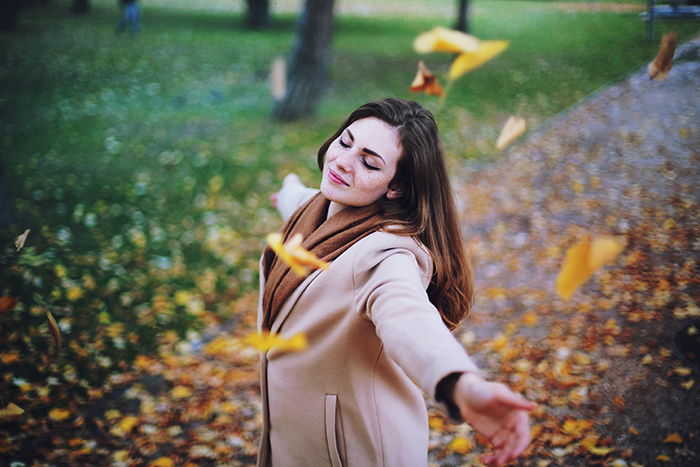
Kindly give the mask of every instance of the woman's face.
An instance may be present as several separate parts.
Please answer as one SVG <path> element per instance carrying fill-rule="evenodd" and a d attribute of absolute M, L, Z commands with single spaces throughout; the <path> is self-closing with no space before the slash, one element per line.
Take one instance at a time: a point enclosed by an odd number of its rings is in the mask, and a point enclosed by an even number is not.
<path fill-rule="evenodd" d="M 355 121 L 346 128 L 337 139 L 333 141 L 326 152 L 321 185 L 321 192 L 328 199 L 343 206 L 361 207 L 370 205 L 382 197 L 395 198 L 400 196 L 400 192 L 389 188 L 389 184 L 393 180 L 402 150 L 397 129 L 374 116 Z"/>

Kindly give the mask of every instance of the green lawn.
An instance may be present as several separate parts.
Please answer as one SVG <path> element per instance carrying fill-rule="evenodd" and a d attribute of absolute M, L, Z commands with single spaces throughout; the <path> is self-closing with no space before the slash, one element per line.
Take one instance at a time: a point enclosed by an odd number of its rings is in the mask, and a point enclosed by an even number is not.
<path fill-rule="evenodd" d="M 50 374 L 86 387 L 100 382 L 106 373 L 125 366 L 136 354 L 154 352 L 158 336 L 173 328 L 181 335 L 201 323 L 232 317 L 230 303 L 257 286 L 257 260 L 265 233 L 280 228 L 267 198 L 288 171 L 297 171 L 307 183 L 318 183 L 314 164 L 316 148 L 351 109 L 371 99 L 389 95 L 416 99 L 437 112 L 451 165 L 469 159 L 498 157 L 492 145 L 506 116 L 519 112 L 532 128 L 604 85 L 620 80 L 654 57 L 659 44 L 644 41 L 644 24 L 637 13 L 597 12 L 570 13 L 556 7 L 555 2 L 509 1 L 472 2 L 472 33 L 483 39 L 508 39 L 512 45 L 500 57 L 457 81 L 441 109 L 434 98 L 408 93 L 419 57 L 443 77 L 452 57 L 445 55 L 418 56 L 411 47 L 414 36 L 436 25 L 452 25 L 453 19 L 442 3 L 412 1 L 405 4 L 391 0 L 378 12 L 391 16 L 361 15 L 361 1 L 337 17 L 331 83 L 314 120 L 282 125 L 269 119 L 273 101 L 266 83 L 270 61 L 289 52 L 295 28 L 294 2 L 281 2 L 272 27 L 265 31 L 246 31 L 232 1 L 143 1 L 143 32 L 135 37 L 113 34 L 119 14 L 114 1 L 94 1 L 91 14 L 79 18 L 67 12 L 70 2 L 54 0 L 46 7 L 22 11 L 17 31 L 0 35 L 0 119 L 0 141 L 5 183 L 13 208 L 17 234 L 26 227 L 32 230 L 18 267 L 5 277 L 0 294 L 18 297 L 22 303 L 0 323 L 0 353 L 20 352 L 22 361 L 8 365 L 3 390 L 13 378 L 38 380 Z M 41 360 L 49 346 L 44 311 L 36 306 L 34 294 L 41 296 L 58 321 L 64 337 L 64 358 L 57 363 Z M 656 35 L 675 28 L 682 40 L 697 32 L 697 22 L 658 22 Z"/>

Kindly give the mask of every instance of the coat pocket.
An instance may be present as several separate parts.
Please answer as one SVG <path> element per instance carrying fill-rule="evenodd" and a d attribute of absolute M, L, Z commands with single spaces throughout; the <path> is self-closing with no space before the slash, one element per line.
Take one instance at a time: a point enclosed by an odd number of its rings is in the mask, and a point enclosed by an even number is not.
<path fill-rule="evenodd" d="M 338 399 L 336 395 L 327 394 L 325 397 L 325 405 L 324 409 L 325 415 L 325 430 L 326 442 L 331 462 L 332 467 L 342 467 L 343 465 L 341 458 L 341 450 L 344 451 L 344 447 L 342 425 L 338 404 Z"/>

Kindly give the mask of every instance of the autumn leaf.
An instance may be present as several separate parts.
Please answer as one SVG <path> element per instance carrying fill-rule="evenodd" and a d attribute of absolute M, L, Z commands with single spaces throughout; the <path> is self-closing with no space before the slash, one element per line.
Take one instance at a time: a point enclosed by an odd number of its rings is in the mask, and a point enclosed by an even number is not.
<path fill-rule="evenodd" d="M 304 351 L 308 346 L 308 342 L 304 333 L 299 333 L 287 339 L 277 334 L 268 332 L 254 333 L 247 336 L 243 339 L 243 343 L 254 348 L 260 352 L 266 352 L 273 349 L 284 351 Z"/>
<path fill-rule="evenodd" d="M 573 294 L 582 284 L 586 282 L 595 271 L 602 266 L 614 260 L 617 255 L 621 252 L 626 244 L 625 236 L 599 236 L 592 239 L 586 236 L 568 249 L 565 259 L 556 281 L 556 291 L 562 299 L 569 300 Z"/>
<path fill-rule="evenodd" d="M 448 450 L 462 454 L 466 454 L 470 452 L 472 448 L 472 444 L 470 440 L 464 437 L 457 436 L 450 442 L 448 446 Z"/>
<path fill-rule="evenodd" d="M 119 428 L 125 433 L 130 433 L 135 427 L 138 423 L 138 418 L 134 416 L 125 416 L 118 424 Z"/>
<path fill-rule="evenodd" d="M 524 118 L 510 115 L 501 131 L 496 143 L 496 149 L 501 150 L 509 145 L 516 139 L 524 133 L 526 129 L 526 123 Z"/>
<path fill-rule="evenodd" d="M 23 247 L 30 232 L 30 229 L 26 229 L 22 234 L 18 236 L 15 242 L 15 246 L 17 251 L 20 251 Z"/>
<path fill-rule="evenodd" d="M 60 330 L 58 324 L 52 314 L 48 311 L 46 311 L 46 314 L 49 325 L 49 327 L 57 353 L 61 347 L 61 335 Z"/>
<path fill-rule="evenodd" d="M 14 298 L 9 296 L 2 296 L 0 299 L 0 313 L 8 313 L 12 311 L 16 305 L 18 301 Z"/>
<path fill-rule="evenodd" d="M 0 420 L 1 420 L 18 416 L 24 413 L 24 410 L 15 404 L 10 402 L 5 408 L 0 409 Z"/>
<path fill-rule="evenodd" d="M 584 438 L 581 442 L 581 446 L 585 448 L 592 454 L 599 456 L 604 456 L 610 453 L 615 448 L 595 446 L 598 440 L 598 435 L 595 435 Z"/>
<path fill-rule="evenodd" d="M 441 96 L 443 95 L 443 88 L 438 82 L 437 78 L 433 73 L 428 70 L 423 61 L 419 61 L 417 74 L 409 88 L 410 92 L 419 92 L 423 91 L 430 95 Z"/>
<path fill-rule="evenodd" d="M 438 26 L 427 32 L 420 34 L 414 41 L 414 48 L 417 53 L 446 52 L 451 53 L 472 52 L 478 49 L 480 41 L 475 37 L 459 31 Z"/>
<path fill-rule="evenodd" d="M 174 387 L 171 391 L 171 395 L 176 399 L 182 399 L 190 397 L 192 394 L 192 390 L 188 387 L 180 385 Z"/>
<path fill-rule="evenodd" d="M 670 462 L 670 457 L 664 454 L 660 454 L 662 455 L 657 455 L 655 459 L 656 460 L 664 462 Z"/>
<path fill-rule="evenodd" d="M 267 235 L 267 243 L 278 256 L 283 261 L 297 274 L 302 276 L 308 274 L 308 268 L 320 269 L 327 269 L 329 266 L 327 262 L 320 260 L 312 253 L 301 246 L 302 238 L 301 234 L 296 234 L 285 243 L 282 243 L 282 235 L 279 233 L 272 233 Z"/>
<path fill-rule="evenodd" d="M 58 421 L 62 421 L 66 419 L 70 416 L 70 412 L 67 410 L 58 408 L 54 408 L 49 411 L 49 417 L 51 420 Z"/>
<path fill-rule="evenodd" d="M 662 37 L 659 53 L 649 65 L 647 69 L 650 79 L 659 80 L 663 80 L 667 78 L 668 74 L 671 69 L 677 40 L 676 33 L 673 30 Z"/>
<path fill-rule="evenodd" d="M 175 463 L 173 460 L 167 457 L 161 457 L 157 459 L 156 459 L 148 464 L 148 467 L 174 467 Z"/>
<path fill-rule="evenodd" d="M 563 423 L 562 431 L 567 434 L 578 437 L 581 437 L 585 431 L 593 427 L 594 422 L 590 420 L 580 420 L 568 419 Z"/>
<path fill-rule="evenodd" d="M 469 51 L 461 53 L 453 62 L 449 71 L 449 80 L 455 80 L 470 71 L 479 67 L 492 59 L 508 47 L 510 41 L 498 40 L 484 41 L 480 42 L 478 48 L 474 51 Z"/>
<path fill-rule="evenodd" d="M 664 438 L 663 443 L 668 443 L 683 444 L 683 439 L 677 432 L 675 433 L 670 434 Z"/>

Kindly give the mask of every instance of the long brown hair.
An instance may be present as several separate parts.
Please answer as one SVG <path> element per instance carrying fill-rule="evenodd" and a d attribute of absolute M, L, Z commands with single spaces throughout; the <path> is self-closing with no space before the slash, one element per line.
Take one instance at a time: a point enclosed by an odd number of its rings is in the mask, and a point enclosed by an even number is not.
<path fill-rule="evenodd" d="M 463 244 L 450 183 L 446 168 L 437 125 L 432 114 L 416 102 L 393 98 L 388 98 L 370 102 L 356 109 L 329 139 L 319 148 L 317 162 L 322 171 L 326 153 L 333 141 L 352 123 L 363 118 L 376 117 L 397 129 L 403 150 L 397 165 L 396 175 L 390 184 L 390 188 L 400 190 L 402 196 L 395 199 L 380 198 L 380 202 L 387 225 L 399 226 L 394 232 L 415 237 L 430 251 L 435 266 L 428 293 L 431 303 L 436 306 L 447 326 L 452 330 L 470 310 L 473 300 L 473 290 L 471 269 Z"/>

